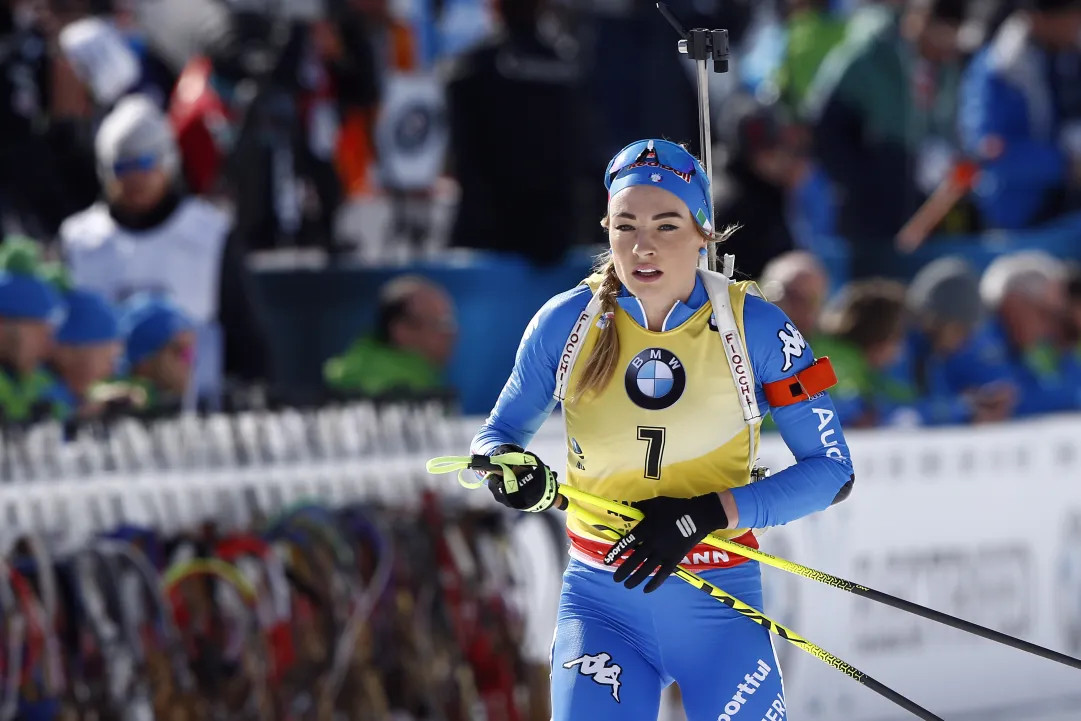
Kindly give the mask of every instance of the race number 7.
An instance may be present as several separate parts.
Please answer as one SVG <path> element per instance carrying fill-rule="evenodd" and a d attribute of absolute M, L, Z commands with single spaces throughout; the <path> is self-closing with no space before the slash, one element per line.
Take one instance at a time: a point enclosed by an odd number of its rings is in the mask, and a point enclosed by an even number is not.
<path fill-rule="evenodd" d="M 637 440 L 647 442 L 644 470 L 644 478 L 655 480 L 660 480 L 662 459 L 665 443 L 666 429 L 662 427 L 648 427 L 638 426 L 637 431 Z"/>

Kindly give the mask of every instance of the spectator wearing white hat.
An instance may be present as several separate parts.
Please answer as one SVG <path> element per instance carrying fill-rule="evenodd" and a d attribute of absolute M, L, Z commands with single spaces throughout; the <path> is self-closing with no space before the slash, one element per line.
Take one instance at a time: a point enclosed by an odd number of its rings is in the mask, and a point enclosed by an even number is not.
<path fill-rule="evenodd" d="M 267 379 L 269 372 L 268 349 L 243 261 L 231 238 L 233 223 L 229 215 L 204 199 L 186 194 L 183 187 L 175 138 L 166 117 L 148 97 L 129 94 L 105 118 L 96 136 L 96 156 L 105 198 L 65 221 L 61 228 L 62 249 L 74 284 L 100 293 L 115 304 L 143 290 L 166 295 L 193 320 L 199 339 L 195 371 L 197 396 L 214 401 L 221 389 L 223 374 L 247 381 Z"/>
<path fill-rule="evenodd" d="M 980 297 L 979 276 L 966 261 L 958 257 L 943 257 L 925 266 L 912 280 L 907 291 L 907 305 L 914 322 L 906 347 L 904 370 L 923 399 L 925 416 L 940 423 L 989 422 L 1005 420 L 1012 414 L 1016 401 L 1016 388 L 1000 363 L 988 363 L 980 357 L 979 333 L 987 316 Z"/>
<path fill-rule="evenodd" d="M 1023 251 L 1000 256 L 985 271 L 980 282 L 980 295 L 993 319 L 979 339 L 975 350 L 982 362 L 999 368 L 1017 388 L 1018 402 L 1015 414 L 1019 416 L 1074 410 L 1081 407 L 1081 394 L 1071 381 L 1074 376 L 1073 359 L 1057 347 L 1067 309 L 1066 268 L 1063 262 L 1041 251 Z"/>

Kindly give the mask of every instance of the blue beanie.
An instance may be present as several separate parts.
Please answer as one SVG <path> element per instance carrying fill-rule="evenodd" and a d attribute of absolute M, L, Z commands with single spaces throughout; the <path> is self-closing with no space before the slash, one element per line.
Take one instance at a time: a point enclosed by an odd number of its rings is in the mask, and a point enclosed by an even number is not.
<path fill-rule="evenodd" d="M 133 367 L 141 361 L 154 355 L 167 346 L 178 333 L 193 329 L 193 324 L 186 314 L 168 299 L 158 296 L 140 294 L 132 298 L 125 304 L 120 323 L 120 330 L 125 339 L 125 359 L 129 367 Z"/>
<path fill-rule="evenodd" d="M 65 309 L 59 293 L 51 284 L 34 273 L 0 271 L 0 317 L 19 320 L 30 320 L 50 323 L 55 327 L 64 321 Z"/>
<path fill-rule="evenodd" d="M 84 289 L 72 289 L 65 294 L 64 299 L 67 304 L 67 317 L 57 332 L 56 340 L 59 344 L 73 346 L 100 344 L 120 339 L 118 316 L 110 303 L 100 294 Z"/>
<path fill-rule="evenodd" d="M 712 233 L 713 229 L 710 213 L 711 181 L 701 163 L 681 145 L 665 140 L 654 139 L 637 141 L 625 147 L 610 162 L 606 171 L 605 180 L 609 200 L 623 189 L 638 185 L 652 185 L 671 192 L 683 201 L 699 226 L 707 233 Z"/>

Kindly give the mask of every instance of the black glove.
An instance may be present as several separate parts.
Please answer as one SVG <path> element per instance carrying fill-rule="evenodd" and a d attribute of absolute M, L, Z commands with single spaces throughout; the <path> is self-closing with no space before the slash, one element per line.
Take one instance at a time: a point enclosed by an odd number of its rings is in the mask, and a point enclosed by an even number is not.
<path fill-rule="evenodd" d="M 533 454 L 527 454 L 535 460 L 535 465 L 510 466 L 516 477 L 518 488 L 515 492 L 508 492 L 502 474 L 495 472 L 489 472 L 486 479 L 488 487 L 496 501 L 511 509 L 530 512 L 540 512 L 550 509 L 556 502 L 558 486 L 555 473 Z M 509 444 L 504 444 L 495 449 L 489 456 L 493 457 L 507 453 L 525 453 L 521 447 Z"/>
<path fill-rule="evenodd" d="M 689 498 L 658 497 L 634 503 L 633 506 L 643 512 L 644 518 L 635 525 L 625 537 L 611 547 L 603 559 L 607 565 L 612 565 L 627 551 L 633 549 L 632 553 L 615 571 L 613 580 L 631 590 L 641 584 L 655 569 L 659 569 L 643 591 L 650 593 L 658 588 L 675 570 L 684 557 L 709 534 L 728 525 L 728 519 L 717 492 Z"/>

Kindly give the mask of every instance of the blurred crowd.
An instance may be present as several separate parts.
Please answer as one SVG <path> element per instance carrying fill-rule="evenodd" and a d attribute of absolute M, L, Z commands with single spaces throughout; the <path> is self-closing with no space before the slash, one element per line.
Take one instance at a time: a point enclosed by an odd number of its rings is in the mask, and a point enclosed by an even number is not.
<path fill-rule="evenodd" d="M 356 258 L 357 234 L 413 254 L 459 248 L 514 253 L 540 268 L 561 262 L 572 247 L 602 242 L 603 187 L 598 180 L 608 159 L 632 138 L 662 135 L 699 151 L 694 67 L 675 50 L 675 37 L 650 3 L 604 0 L 0 0 L 0 232 L 1 409 L 8 420 L 92 415 L 123 405 L 174 407 L 220 406 L 231 387 L 264 385 L 279 377 L 270 313 L 251 272 L 251 257 L 289 248 L 313 248 L 336 263 Z M 1057 258 L 1039 255 L 1005 255 L 984 271 L 955 258 L 936 262 L 910 280 L 897 259 L 933 237 L 1030 228 L 1081 208 L 1081 0 L 669 0 L 686 26 L 729 29 L 732 71 L 711 76 L 717 226 L 740 226 L 727 243 L 739 276 L 756 279 L 839 370 L 838 404 L 850 425 L 981 422 L 1079 407 L 1081 329 L 1076 272 Z M 333 393 L 429 392 L 441 389 L 458 334 L 454 302 L 436 283 L 409 274 L 381 289 L 372 331 L 324 361 L 323 384 Z M 354 208 L 381 206 L 385 220 L 347 229 Z M 843 274 L 823 260 L 839 237 L 849 262 Z M 437 208 L 449 197 L 453 218 L 442 223 Z M 913 230 L 910 220 L 929 205 L 936 209 Z"/>
<path fill-rule="evenodd" d="M 819 357 L 830 357 L 840 382 L 830 393 L 846 427 L 925 426 L 994 422 L 1037 415 L 1081 410 L 1081 266 L 1070 265 L 1041 251 L 1025 251 L 1001 255 L 979 274 L 961 257 L 943 257 L 925 266 L 908 286 L 886 278 L 869 278 L 848 283 L 827 302 L 828 272 L 812 254 L 795 250 L 769 261 L 760 283 L 765 295 L 785 310 Z"/>
<path fill-rule="evenodd" d="M 21 236 L 8 236 L 0 245 L 0 424 L 31 424 L 46 420 L 88 422 L 132 415 L 149 418 L 169 416 L 184 410 L 248 409 L 291 400 L 255 377 L 221 373 L 222 355 L 231 345 L 215 343 L 215 335 L 168 292 L 140 291 L 119 299 L 88 282 L 76 284 L 72 266 L 43 259 L 40 244 Z M 439 286 L 419 277 L 405 275 L 392 281 L 381 291 L 376 329 L 325 364 L 326 399 L 333 397 L 412 397 L 444 394 L 442 371 L 453 350 L 457 325 L 451 300 Z"/>
<path fill-rule="evenodd" d="M 69 273 L 59 264 L 43 262 L 33 241 L 11 236 L 0 247 L 0 368 L 0 418 L 6 423 L 30 423 L 43 420 L 88 420 L 107 416 L 112 412 L 171 412 L 180 409 L 191 386 L 196 327 L 190 317 L 167 297 L 140 292 L 117 306 L 96 291 L 73 286 Z"/>
<path fill-rule="evenodd" d="M 4 106 L 0 108 L 0 203 L 2 228 L 52 243 L 63 234 L 62 223 L 101 199 L 111 206 L 113 178 L 155 164 L 167 171 L 172 193 L 205 197 L 228 212 L 238 244 L 249 251 L 300 245 L 348 253 L 340 220 L 350 206 L 377 199 L 389 209 L 388 224 L 361 230 L 402 246 L 419 245 L 437 234 L 442 245 L 514 251 L 542 264 L 556 261 L 573 245 L 596 242 L 604 198 L 596 179 L 610 157 L 630 139 L 660 134 L 699 150 L 693 65 L 675 51 L 674 36 L 649 2 L 548 0 L 2 0 Z M 946 234 L 1032 227 L 1081 206 L 1081 5 L 1077 0 L 673 0 L 669 3 L 686 25 L 729 29 L 732 71 L 711 77 L 719 219 L 743 226 L 740 271 L 754 278 L 771 255 L 839 236 L 851 246 L 855 277 L 889 272 L 900 230 L 928 198 L 953 188 L 930 230 Z M 117 140 L 102 142 L 101 123 L 133 94 L 168 117 L 169 134 L 118 156 Z M 452 195 L 454 219 L 437 229 L 432 206 Z M 138 230 L 169 214 L 144 208 L 127 214 Z"/>
<path fill-rule="evenodd" d="M 719 221 L 742 225 L 748 257 L 762 237 L 770 242 L 742 270 L 755 277 L 765 261 L 782 249 L 816 249 L 822 237 L 840 236 L 847 240 L 853 277 L 899 276 L 898 256 L 919 246 L 932 232 L 939 236 L 1030 228 L 1081 208 L 1081 4 L 1072 0 L 889 0 L 862 4 L 845 15 L 827 0 L 791 0 L 780 10 L 781 17 L 758 35 L 761 59 L 744 85 L 752 95 L 732 112 L 727 184 L 719 184 Z M 906 227 L 923 206 L 938 207 L 920 233 Z"/>

